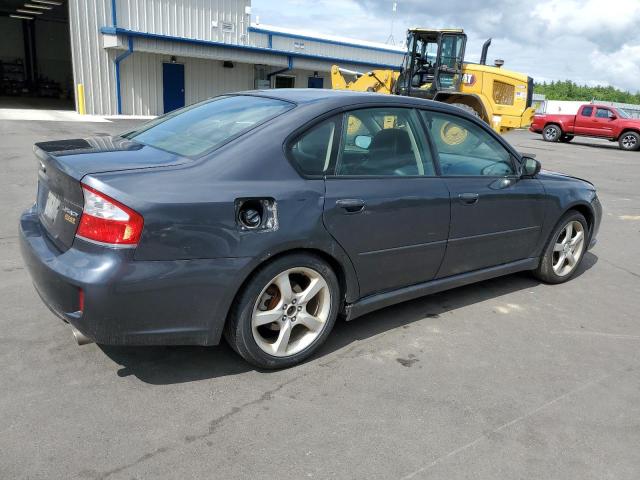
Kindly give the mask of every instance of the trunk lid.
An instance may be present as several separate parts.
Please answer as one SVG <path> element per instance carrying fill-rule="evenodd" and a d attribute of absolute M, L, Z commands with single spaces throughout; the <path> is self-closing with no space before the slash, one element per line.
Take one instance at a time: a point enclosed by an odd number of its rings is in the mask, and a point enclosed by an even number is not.
<path fill-rule="evenodd" d="M 84 204 L 84 199 L 80 180 L 87 174 L 166 166 L 183 163 L 189 160 L 167 152 L 119 137 L 99 136 L 85 139 L 77 139 L 35 143 L 34 152 L 39 161 L 37 201 L 36 206 L 40 221 L 51 240 L 61 251 L 66 251 L 73 243 Z"/>

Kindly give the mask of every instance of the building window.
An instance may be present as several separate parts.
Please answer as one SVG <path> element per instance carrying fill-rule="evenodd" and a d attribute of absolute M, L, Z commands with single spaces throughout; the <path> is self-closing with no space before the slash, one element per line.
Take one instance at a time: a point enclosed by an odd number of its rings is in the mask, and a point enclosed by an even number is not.
<path fill-rule="evenodd" d="M 276 75 L 275 78 L 275 88 L 294 88 L 295 86 L 295 78 L 294 76 L 284 75 Z"/>

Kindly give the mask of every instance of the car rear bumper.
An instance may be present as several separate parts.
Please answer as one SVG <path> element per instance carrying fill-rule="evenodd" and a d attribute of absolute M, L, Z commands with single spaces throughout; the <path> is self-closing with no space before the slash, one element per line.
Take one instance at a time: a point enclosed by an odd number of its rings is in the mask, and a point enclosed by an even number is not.
<path fill-rule="evenodd" d="M 36 289 L 45 304 L 58 316 L 73 326 L 91 340 L 101 344 L 116 345 L 210 345 L 218 344 L 229 307 L 250 263 L 250 258 L 235 258 L 159 261 L 137 261 L 133 259 L 133 250 L 108 248 L 77 240 L 69 250 L 62 252 L 56 248 L 42 229 L 35 210 L 31 209 L 24 213 L 20 220 L 20 242 L 21 252 Z M 80 290 L 84 294 L 84 305 L 81 309 Z"/>

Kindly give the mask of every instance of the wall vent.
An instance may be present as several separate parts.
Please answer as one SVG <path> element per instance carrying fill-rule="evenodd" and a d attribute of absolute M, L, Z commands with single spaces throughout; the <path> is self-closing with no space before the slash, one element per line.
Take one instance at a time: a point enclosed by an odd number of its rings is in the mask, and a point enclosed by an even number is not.
<path fill-rule="evenodd" d="M 229 22 L 221 22 L 221 27 L 223 32 L 226 33 L 233 33 L 235 30 L 235 26 L 233 23 Z"/>

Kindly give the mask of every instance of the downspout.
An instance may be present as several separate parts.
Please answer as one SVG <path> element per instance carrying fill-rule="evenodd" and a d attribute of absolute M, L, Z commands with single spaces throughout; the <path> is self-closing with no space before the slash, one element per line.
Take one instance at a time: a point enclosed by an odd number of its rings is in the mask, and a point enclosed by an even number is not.
<path fill-rule="evenodd" d="M 112 24 L 114 28 L 117 27 L 117 10 L 116 6 L 117 0 L 113 0 L 111 1 L 112 9 Z"/>
<path fill-rule="evenodd" d="M 288 62 L 288 67 L 267 74 L 267 78 L 270 82 L 273 76 L 293 69 L 293 60 L 292 56 L 287 56 Z"/>
<path fill-rule="evenodd" d="M 114 61 L 115 65 L 116 86 L 117 108 L 117 114 L 120 115 L 122 114 L 122 105 L 120 83 L 120 62 L 127 58 L 133 51 L 133 38 L 130 36 L 128 36 L 128 50 L 116 57 Z"/>

